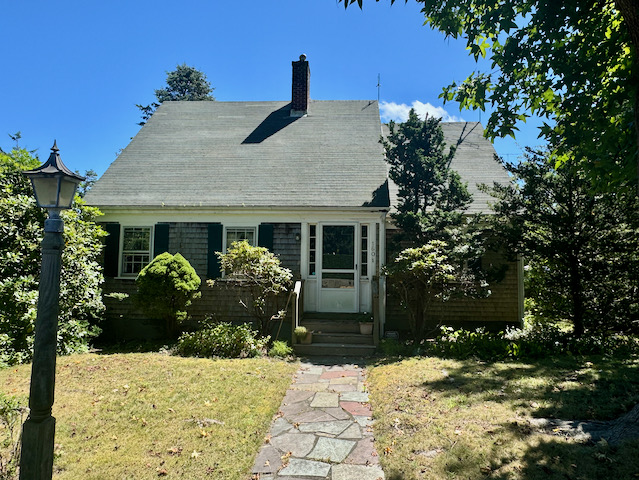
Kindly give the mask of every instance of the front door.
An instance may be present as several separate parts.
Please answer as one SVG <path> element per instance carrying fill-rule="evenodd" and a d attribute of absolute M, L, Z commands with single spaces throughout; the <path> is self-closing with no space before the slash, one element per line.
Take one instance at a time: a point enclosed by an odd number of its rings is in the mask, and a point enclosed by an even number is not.
<path fill-rule="evenodd" d="M 328 225 L 324 224 L 320 226 L 321 235 L 320 239 L 319 292 L 319 310 L 323 312 L 336 312 L 353 313 L 359 311 L 359 280 L 357 260 L 358 259 L 357 250 L 358 243 L 356 237 L 357 229 L 355 224 Z"/>

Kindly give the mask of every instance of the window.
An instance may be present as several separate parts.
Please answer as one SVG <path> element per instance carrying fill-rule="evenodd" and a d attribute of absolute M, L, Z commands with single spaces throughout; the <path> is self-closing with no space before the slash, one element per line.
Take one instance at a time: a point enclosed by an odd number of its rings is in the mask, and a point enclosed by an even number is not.
<path fill-rule="evenodd" d="M 126 227 L 123 229 L 122 256 L 122 276 L 132 276 L 136 275 L 150 262 L 151 256 L 151 227 Z"/>
<path fill-rule="evenodd" d="M 361 269 L 361 277 L 368 277 L 368 225 L 361 225 L 361 263 L 360 261 Z"/>
<path fill-rule="evenodd" d="M 230 248 L 233 242 L 240 242 L 246 240 L 250 245 L 255 246 L 256 244 L 256 231 L 255 227 L 230 227 L 226 229 L 226 251 Z"/>
<path fill-rule="evenodd" d="M 309 263 L 308 272 L 309 276 L 316 276 L 316 254 L 317 230 L 316 225 L 309 225 Z"/>

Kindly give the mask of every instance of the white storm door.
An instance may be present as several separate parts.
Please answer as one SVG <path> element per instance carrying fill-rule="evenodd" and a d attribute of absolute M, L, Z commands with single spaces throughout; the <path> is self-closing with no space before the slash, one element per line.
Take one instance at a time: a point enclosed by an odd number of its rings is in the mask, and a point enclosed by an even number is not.
<path fill-rule="evenodd" d="M 323 224 L 320 227 L 319 283 L 319 312 L 333 312 L 354 313 L 359 311 L 359 301 L 358 248 L 356 224 L 341 224 L 337 225 Z"/>

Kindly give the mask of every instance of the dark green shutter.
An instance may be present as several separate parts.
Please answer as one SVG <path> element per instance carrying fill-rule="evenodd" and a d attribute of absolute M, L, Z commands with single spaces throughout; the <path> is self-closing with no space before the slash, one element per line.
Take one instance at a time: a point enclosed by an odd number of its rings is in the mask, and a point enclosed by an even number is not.
<path fill-rule="evenodd" d="M 208 259 L 207 274 L 208 278 L 219 278 L 221 275 L 220 262 L 216 252 L 221 252 L 223 244 L 223 226 L 218 223 L 208 225 Z"/>
<path fill-rule="evenodd" d="M 104 268 L 103 272 L 106 277 L 117 277 L 119 268 L 119 251 L 120 229 L 120 223 L 108 223 L 104 225 L 104 229 L 108 235 L 105 239 L 104 256 Z"/>
<path fill-rule="evenodd" d="M 268 224 L 264 223 L 259 225 L 258 232 L 258 246 L 267 248 L 271 253 L 273 250 L 273 224 Z"/>
<path fill-rule="evenodd" d="M 165 252 L 168 252 L 169 248 L 169 224 L 165 223 L 159 223 L 155 225 L 154 238 L 154 242 L 153 257 Z"/>

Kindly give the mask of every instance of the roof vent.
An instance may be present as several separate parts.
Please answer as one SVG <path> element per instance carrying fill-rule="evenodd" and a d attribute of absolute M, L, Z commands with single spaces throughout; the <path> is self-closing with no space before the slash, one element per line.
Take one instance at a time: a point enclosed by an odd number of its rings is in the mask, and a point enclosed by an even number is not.
<path fill-rule="evenodd" d="M 303 116 L 307 114 L 310 100 L 310 68 L 305 54 L 301 54 L 298 61 L 292 61 L 292 91 L 291 112 L 291 116 Z"/>

